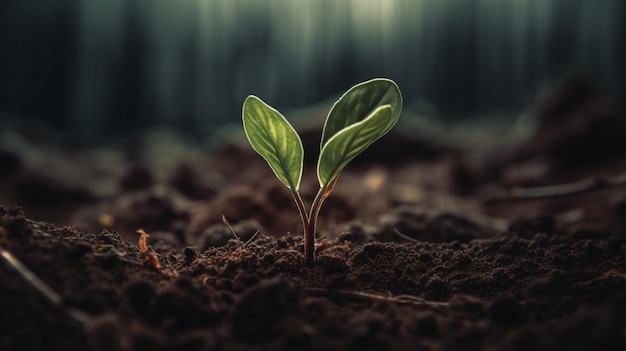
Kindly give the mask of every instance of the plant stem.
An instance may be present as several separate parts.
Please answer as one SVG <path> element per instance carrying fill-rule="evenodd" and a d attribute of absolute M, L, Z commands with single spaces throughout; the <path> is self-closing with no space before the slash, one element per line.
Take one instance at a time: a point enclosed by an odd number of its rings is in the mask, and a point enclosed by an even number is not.
<path fill-rule="evenodd" d="M 334 184 L 332 181 L 332 185 L 328 185 L 324 187 L 320 188 L 313 202 L 310 210 L 308 227 L 305 233 L 305 257 L 307 265 L 313 265 L 315 261 L 314 250 L 315 245 L 316 227 L 319 212 L 321 208 L 323 201 L 327 198 L 331 191 Z"/>
<path fill-rule="evenodd" d="M 292 195 L 294 199 L 296 204 L 303 224 L 303 228 L 306 233 L 307 226 L 308 228 L 309 219 L 304 203 L 298 191 L 293 189 L 291 189 Z"/>
<path fill-rule="evenodd" d="M 337 174 L 333 179 L 324 186 L 320 188 L 312 204 L 308 218 L 308 225 L 305 229 L 305 256 L 306 264 L 310 266 L 314 265 L 315 261 L 315 250 L 316 226 L 319 213 L 323 202 L 330 194 L 334 188 L 340 174 Z"/>
<path fill-rule="evenodd" d="M 299 212 L 302 221 L 305 240 L 305 256 L 306 264 L 310 266 L 314 264 L 314 254 L 315 232 L 315 224 L 311 225 L 310 216 L 307 212 L 303 201 L 298 191 L 292 188 L 291 191 Z M 315 199 L 313 206 L 319 201 L 318 207 L 322 202 L 317 199 L 322 193 L 321 188 Z M 319 212 L 319 208 L 315 213 L 315 221 L 317 218 L 317 213 Z M 311 209 L 311 214 L 313 214 L 313 207 Z"/>
<path fill-rule="evenodd" d="M 298 191 L 292 189 L 292 195 L 298 208 L 303 226 L 305 241 L 305 258 L 306 264 L 310 266 L 314 264 L 314 254 L 315 236 L 317 216 L 324 197 L 324 189 L 319 190 L 312 205 L 310 214 L 307 214 L 306 208 L 302 199 Z M 310 221 L 312 216 L 314 216 L 314 221 Z"/>

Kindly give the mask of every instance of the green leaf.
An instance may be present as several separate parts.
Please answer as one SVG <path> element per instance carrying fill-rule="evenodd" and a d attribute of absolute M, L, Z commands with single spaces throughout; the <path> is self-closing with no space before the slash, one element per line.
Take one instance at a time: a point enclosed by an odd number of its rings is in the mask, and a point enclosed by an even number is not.
<path fill-rule="evenodd" d="M 366 118 L 343 129 L 333 135 L 325 144 L 321 151 L 318 163 L 317 173 L 321 188 L 323 188 L 333 181 L 345 166 L 375 141 L 388 132 L 390 128 L 394 125 L 397 118 L 394 114 L 391 105 L 385 105 L 379 107 L 368 115 Z"/>
<path fill-rule="evenodd" d="M 402 97 L 399 88 L 392 80 L 381 78 L 377 78 L 356 85 L 343 94 L 331 109 L 325 123 L 322 135 L 321 144 L 321 149 L 336 134 L 345 128 L 353 124 L 365 119 L 382 106 L 389 105 L 391 110 L 391 117 L 386 125 L 380 127 L 384 134 L 388 132 L 396 123 L 399 117 L 402 106 Z"/>
<path fill-rule="evenodd" d="M 247 137 L 254 150 L 264 158 L 280 181 L 292 190 L 297 191 L 299 187 L 302 174 L 304 153 L 301 140 L 297 133 L 288 121 L 276 110 L 254 95 L 249 95 L 244 102 L 242 116 L 244 129 Z"/>

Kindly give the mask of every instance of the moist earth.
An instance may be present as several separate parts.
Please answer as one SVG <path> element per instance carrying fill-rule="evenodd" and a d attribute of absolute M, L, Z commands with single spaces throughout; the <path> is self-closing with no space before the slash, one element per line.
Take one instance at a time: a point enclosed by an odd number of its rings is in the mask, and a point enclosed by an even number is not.
<path fill-rule="evenodd" d="M 194 144 L 170 132 L 155 130 L 114 141 L 90 143 L 72 141 L 17 123 L 4 123 L 0 147 L 0 293 L 0 350 L 557 350 L 626 350 L 626 183 L 625 112 L 623 101 L 602 95 L 577 77 L 567 77 L 532 107 L 537 118 L 535 131 L 522 141 L 503 140 L 501 129 L 477 137 L 450 139 L 450 134 L 423 134 L 394 132 L 382 139 L 346 169 L 320 214 L 315 266 L 304 265 L 300 218 L 288 191 L 273 176 L 267 165 L 238 137 L 211 149 Z M 307 156 L 301 192 L 308 204 L 317 190 L 312 156 Z M 320 130 L 303 130 L 306 151 L 316 149 L 315 137 Z M 145 247 L 140 239 L 139 228 L 150 234 Z"/>

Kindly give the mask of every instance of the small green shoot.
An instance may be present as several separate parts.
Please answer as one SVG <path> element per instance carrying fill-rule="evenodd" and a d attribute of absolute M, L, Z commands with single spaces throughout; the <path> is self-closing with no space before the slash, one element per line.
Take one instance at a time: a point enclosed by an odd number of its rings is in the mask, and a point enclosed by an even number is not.
<path fill-rule="evenodd" d="M 242 116 L 245 133 L 254 150 L 264 158 L 279 180 L 291 190 L 302 220 L 305 239 L 305 260 L 308 265 L 314 264 L 314 248 L 317 218 L 323 202 L 330 194 L 341 172 L 345 166 L 374 142 L 383 136 L 397 123 L 402 107 L 402 97 L 398 86 L 390 79 L 377 78 L 358 84 L 350 89 L 335 102 L 328 115 L 322 132 L 321 149 L 317 166 L 317 172 L 320 188 L 308 212 L 298 191 L 303 169 L 304 152 L 300 136 L 282 114 L 252 94 L 244 100 Z"/>

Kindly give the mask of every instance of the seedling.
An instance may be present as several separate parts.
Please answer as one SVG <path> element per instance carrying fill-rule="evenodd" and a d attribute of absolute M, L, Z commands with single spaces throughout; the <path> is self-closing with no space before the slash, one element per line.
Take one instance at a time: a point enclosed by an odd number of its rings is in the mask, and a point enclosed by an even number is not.
<path fill-rule="evenodd" d="M 323 202 L 331 193 L 343 168 L 359 154 L 384 135 L 397 123 L 402 108 L 402 98 L 399 88 L 392 80 L 379 78 L 367 81 L 356 85 L 343 94 L 332 107 L 326 119 L 322 134 L 319 159 L 317 165 L 317 172 L 320 188 L 308 212 L 300 195 L 299 189 L 303 168 L 304 152 L 301 139 L 295 130 L 282 114 L 252 94 L 244 100 L 242 116 L 245 133 L 254 150 L 262 156 L 280 181 L 290 189 L 300 214 L 303 226 L 305 241 L 305 260 L 308 265 L 314 264 L 314 248 L 317 218 Z"/>

